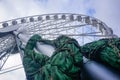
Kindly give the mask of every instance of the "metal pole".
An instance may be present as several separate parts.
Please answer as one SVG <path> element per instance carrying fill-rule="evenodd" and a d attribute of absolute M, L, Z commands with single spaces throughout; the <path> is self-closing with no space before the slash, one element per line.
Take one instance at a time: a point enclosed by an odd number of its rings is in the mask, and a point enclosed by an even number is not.
<path fill-rule="evenodd" d="M 111 70 L 105 66 L 101 64 L 94 61 L 88 59 L 84 57 L 83 58 L 84 62 L 83 67 L 83 72 L 82 76 L 84 76 L 83 79 L 84 80 L 120 80 L 120 75 L 119 75 Z"/>

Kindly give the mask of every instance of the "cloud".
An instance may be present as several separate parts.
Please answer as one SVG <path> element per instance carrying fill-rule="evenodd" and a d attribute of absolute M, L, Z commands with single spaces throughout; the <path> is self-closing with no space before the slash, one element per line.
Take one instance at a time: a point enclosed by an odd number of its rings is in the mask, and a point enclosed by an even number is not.
<path fill-rule="evenodd" d="M 88 15 L 93 16 L 101 20 L 107 24 L 107 25 L 113 29 L 114 33 L 120 36 L 120 26 L 119 28 L 120 20 L 120 15 L 119 17 L 120 11 L 119 12 L 120 4 L 120 0 L 0 0 L 0 21 L 4 21 L 20 17 L 36 15 L 50 13 L 76 13 Z M 18 70 L 18 72 L 16 71 L 13 73 L 8 73 L 4 75 L 0 75 L 0 79 L 3 80 L 10 80 L 8 79 L 15 80 L 25 80 L 25 78 L 23 70 L 22 71 Z M 8 65 L 14 65 L 13 62 L 15 58 L 19 58 L 20 60 L 20 57 L 11 57 L 11 59 L 9 59 L 7 66 L 8 68 Z M 23 78 L 20 79 L 21 75 Z M 18 61 L 18 63 L 22 63 L 20 62 Z"/>
<path fill-rule="evenodd" d="M 101 20 L 107 24 L 107 25 L 113 29 L 114 33 L 118 35 L 119 36 L 120 36 L 120 32 L 119 29 L 120 31 L 119 27 L 120 23 L 119 25 L 120 17 L 119 15 L 120 13 L 119 9 L 120 5 L 120 0 L 99 0 L 101 1 L 96 0 L 92 0 L 88 2 L 90 3 L 86 4 L 90 7 L 87 9 L 91 8 L 95 11 L 94 16 L 95 17 Z"/>
<path fill-rule="evenodd" d="M 83 14 L 85 13 L 84 4 L 82 4 L 84 0 L 78 0 L 80 1 L 76 0 L 71 1 L 69 0 L 28 0 L 30 1 L 26 0 L 2 0 L 0 3 L 1 3 L 0 7 L 4 10 L 2 11 L 1 12 L 0 21 L 3 21 L 19 17 L 28 16 L 41 14 L 52 13 L 61 13 L 59 12 L 64 13 L 62 12 L 71 13 L 79 13 Z"/>
<path fill-rule="evenodd" d="M 33 15 L 40 14 L 44 13 L 45 10 L 43 10 L 44 8 L 43 9 L 41 4 L 41 6 L 36 4 L 34 1 L 35 0 L 28 0 L 30 1 L 26 0 L 3 0 L 5 1 L 1 1 L 1 5 L 0 6 L 2 9 L 1 14 L 0 12 L 1 17 L 0 15 L 0 21 L 8 20 L 11 19 L 20 17 Z"/>

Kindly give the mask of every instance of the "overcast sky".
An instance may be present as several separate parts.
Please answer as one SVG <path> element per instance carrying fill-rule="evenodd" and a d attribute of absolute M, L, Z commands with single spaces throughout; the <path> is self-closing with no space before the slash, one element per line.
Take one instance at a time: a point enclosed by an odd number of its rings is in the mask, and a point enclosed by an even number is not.
<path fill-rule="evenodd" d="M 69 13 L 76 13 L 88 15 L 95 17 L 106 23 L 108 26 L 112 28 L 114 33 L 119 36 L 120 36 L 120 25 L 119 27 L 120 21 L 120 10 L 119 12 L 120 4 L 120 0 L 0 0 L 0 22 L 16 18 L 21 17 L 36 15 L 50 13 L 62 13 L 60 12 Z M 4 74 L 0 75 L 0 80 L 10 80 L 8 79 L 15 80 L 25 80 L 25 77 L 23 73 L 23 69 L 21 69 L 14 72 Z M 15 64 L 18 63 L 18 64 L 20 63 L 20 59 L 19 55 L 15 55 L 11 57 L 10 56 L 9 62 L 7 62 L 6 66 L 10 65 L 10 66 Z M 13 62 L 14 61 L 16 62 Z"/>

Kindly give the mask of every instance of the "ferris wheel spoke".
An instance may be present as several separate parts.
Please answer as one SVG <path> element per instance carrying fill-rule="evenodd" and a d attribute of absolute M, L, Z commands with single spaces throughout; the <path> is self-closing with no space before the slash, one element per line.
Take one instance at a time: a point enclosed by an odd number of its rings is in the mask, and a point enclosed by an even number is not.
<path fill-rule="evenodd" d="M 64 26 L 60 27 L 62 25 L 59 25 L 59 27 L 55 27 L 51 28 L 52 27 L 48 28 L 50 27 L 44 29 L 40 28 L 40 30 L 36 30 L 36 32 L 38 32 L 43 33 L 47 31 L 47 32 L 51 30 L 53 31 L 56 30 L 63 28 L 70 28 L 68 26 L 64 27 L 66 26 L 62 27 Z"/>
<path fill-rule="evenodd" d="M 79 28 L 86 25 L 87 24 L 82 24 L 84 25 L 79 25 L 67 26 L 63 26 L 56 29 L 58 30 L 54 32 L 53 30 L 53 33 L 57 33 L 61 32 L 61 33 L 68 30 L 70 31 L 72 29 Z"/>
<path fill-rule="evenodd" d="M 3 68 L 0 72 L 0 75 L 13 71 L 20 69 L 24 68 L 23 67 L 22 64 L 17 65 L 13 66 L 12 66 L 8 68 L 4 69 Z"/>
<path fill-rule="evenodd" d="M 52 26 L 60 26 L 65 25 L 71 22 L 72 21 L 61 21 L 61 22 L 48 25 L 44 26 L 45 25 L 41 26 L 40 24 L 40 27 L 41 31 L 47 29 L 45 28 L 50 29 L 51 29 Z M 53 27 L 52 29 L 54 29 Z"/>
<path fill-rule="evenodd" d="M 61 35 L 74 36 L 94 36 L 103 37 L 105 35 L 89 35 L 92 34 L 96 34 L 101 32 L 90 32 L 92 33 L 88 33 L 78 34 L 74 34 L 70 33 L 72 34 L 62 33 L 58 34 L 54 33 L 48 34 L 44 33 L 41 35 Z"/>
<path fill-rule="evenodd" d="M 40 26 L 40 29 L 38 28 L 37 29 L 31 29 L 35 31 L 28 30 L 28 32 L 31 32 L 34 33 L 34 32 L 43 33 L 47 31 L 50 31 L 50 30 L 56 30 L 58 28 L 59 29 L 59 27 L 57 27 L 57 26 L 62 26 L 62 25 L 65 25 L 71 22 L 71 21 L 64 21 L 64 22 L 60 22 L 59 24 L 51 24 L 51 26 L 44 26 L 42 27 L 42 26 Z M 56 26 L 52 28 L 53 25 L 57 25 Z M 34 26 L 33 26 L 34 27 Z M 61 27 L 60 28 L 61 28 Z M 29 34 L 29 33 L 28 33 Z"/>
<path fill-rule="evenodd" d="M 60 31 L 57 32 L 63 31 L 67 29 L 70 30 L 68 29 L 75 28 L 85 26 L 87 24 L 82 24 L 84 25 L 78 25 L 68 26 L 64 26 L 56 28 L 57 27 L 51 28 L 41 30 L 39 30 L 43 32 L 53 30 L 51 31 L 58 30 L 60 29 Z M 61 30 L 61 29 L 62 29 L 63 30 Z"/>

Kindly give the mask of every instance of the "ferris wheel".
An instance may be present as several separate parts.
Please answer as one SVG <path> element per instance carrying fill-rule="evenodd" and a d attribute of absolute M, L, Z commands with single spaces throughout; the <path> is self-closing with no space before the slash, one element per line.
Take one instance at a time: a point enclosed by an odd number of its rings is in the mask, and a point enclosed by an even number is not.
<path fill-rule="evenodd" d="M 80 45 L 84 45 L 86 43 L 90 42 L 103 38 L 111 38 L 116 37 L 118 36 L 114 35 L 112 29 L 108 27 L 105 23 L 93 17 L 88 16 L 79 14 L 65 13 L 56 13 L 52 14 L 48 14 L 40 15 L 31 16 L 20 18 L 14 19 L 7 21 L 1 22 L 0 25 L 0 71 L 1 71 L 8 58 L 11 55 L 9 54 L 14 54 L 19 53 L 19 48 L 18 50 L 15 34 L 14 36 L 13 31 L 18 29 L 19 28 L 24 28 L 26 33 L 27 34 L 31 36 L 35 34 L 38 34 L 43 37 L 41 38 L 52 40 L 59 36 L 60 35 L 66 35 L 70 37 L 74 38 L 78 41 Z"/>

